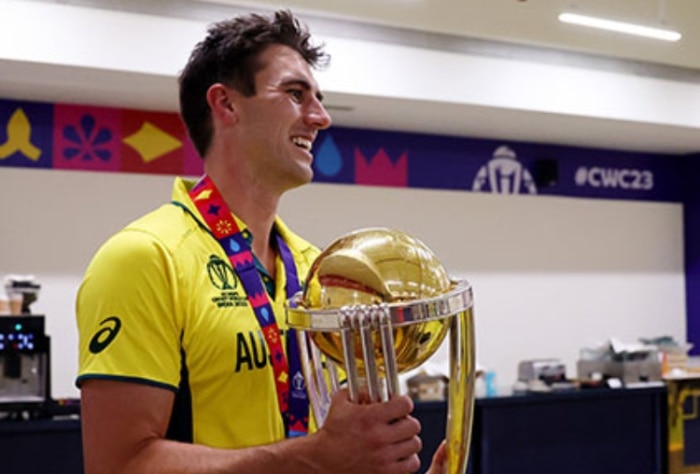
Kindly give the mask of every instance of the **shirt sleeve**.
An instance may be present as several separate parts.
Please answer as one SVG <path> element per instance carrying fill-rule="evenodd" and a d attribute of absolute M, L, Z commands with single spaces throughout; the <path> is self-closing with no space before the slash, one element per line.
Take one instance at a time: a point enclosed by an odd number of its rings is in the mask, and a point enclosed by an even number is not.
<path fill-rule="evenodd" d="M 180 343 L 182 330 L 176 302 L 178 289 L 177 272 L 171 255 L 164 244 L 148 233 L 137 229 L 121 231 L 105 243 L 95 256 L 88 268 L 77 296 L 76 310 L 79 335 L 79 371 L 77 385 L 89 378 L 116 379 L 156 385 L 176 390 L 179 383 L 181 362 Z"/>

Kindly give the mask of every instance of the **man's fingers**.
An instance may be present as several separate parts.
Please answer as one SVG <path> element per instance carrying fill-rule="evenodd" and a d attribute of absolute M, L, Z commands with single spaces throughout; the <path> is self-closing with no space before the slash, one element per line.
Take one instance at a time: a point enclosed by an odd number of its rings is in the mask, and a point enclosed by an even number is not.
<path fill-rule="evenodd" d="M 446 463 L 447 459 L 447 451 L 446 440 L 443 440 L 435 452 L 433 456 L 431 466 L 427 474 L 445 474 L 447 467 Z"/>
<path fill-rule="evenodd" d="M 387 423 L 404 418 L 412 412 L 414 406 L 412 400 L 407 396 L 397 396 L 385 402 L 368 405 L 374 410 L 378 420 Z"/>

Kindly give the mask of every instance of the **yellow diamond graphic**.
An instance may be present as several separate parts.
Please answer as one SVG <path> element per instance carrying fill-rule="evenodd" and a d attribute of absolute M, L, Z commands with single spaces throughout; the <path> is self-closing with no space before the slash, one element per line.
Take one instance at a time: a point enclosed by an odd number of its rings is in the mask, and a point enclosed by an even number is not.
<path fill-rule="evenodd" d="M 182 142 L 149 122 L 144 122 L 140 130 L 132 135 L 122 140 L 136 150 L 141 156 L 145 163 L 149 163 L 173 151 L 182 146 Z"/>
<path fill-rule="evenodd" d="M 208 199 L 211 194 L 211 190 L 204 190 L 198 194 L 197 195 L 194 199 L 196 201 L 204 199 Z"/>
<path fill-rule="evenodd" d="M 288 379 L 287 374 L 286 372 L 282 372 L 278 378 L 278 380 L 282 383 L 286 383 Z"/>

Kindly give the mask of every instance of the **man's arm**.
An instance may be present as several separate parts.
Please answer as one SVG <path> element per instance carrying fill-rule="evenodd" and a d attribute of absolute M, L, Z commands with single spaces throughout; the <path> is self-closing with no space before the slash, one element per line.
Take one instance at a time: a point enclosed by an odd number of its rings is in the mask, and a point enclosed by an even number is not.
<path fill-rule="evenodd" d="M 208 473 L 231 472 L 229 468 L 233 451 L 219 450 L 164 439 L 174 399 L 174 393 L 166 389 L 141 384 L 104 380 L 85 380 L 81 387 L 81 414 L 84 458 L 86 474 L 147 473 Z M 247 460 L 245 450 L 240 450 L 235 456 L 243 469 L 247 461 L 253 464 L 252 459 Z M 257 471 L 244 469 L 252 473 Z"/>
<path fill-rule="evenodd" d="M 422 444 L 417 436 L 420 429 L 418 421 L 409 416 L 413 403 L 406 397 L 396 397 L 384 404 L 358 405 L 348 401 L 346 392 L 342 391 L 334 395 L 334 400 L 324 426 L 316 433 L 309 436 L 257 447 L 229 450 L 164 440 L 175 394 L 166 389 L 127 382 L 100 380 L 85 380 L 82 385 L 81 403 L 84 456 L 86 474 L 228 473 L 267 474 L 274 472 L 320 474 L 332 472 L 336 474 L 403 474 L 417 470 L 419 466 L 418 453 Z"/>

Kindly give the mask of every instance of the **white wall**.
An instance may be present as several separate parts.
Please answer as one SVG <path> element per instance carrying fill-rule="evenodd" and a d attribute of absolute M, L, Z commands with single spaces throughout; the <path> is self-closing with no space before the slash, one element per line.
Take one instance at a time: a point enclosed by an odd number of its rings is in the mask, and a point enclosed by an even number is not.
<path fill-rule="evenodd" d="M 290 226 L 321 247 L 343 232 L 376 225 L 400 228 L 423 240 L 438 256 L 452 275 L 468 278 L 474 288 L 476 302 L 477 352 L 479 363 L 495 370 L 500 384 L 506 386 L 515 381 L 518 360 L 542 357 L 559 357 L 567 363 L 568 374 L 573 377 L 579 348 L 614 336 L 634 342 L 638 337 L 666 335 L 685 340 L 682 209 L 678 204 L 520 196 L 499 196 L 462 192 L 314 184 L 288 194 L 280 212 Z M 86 265 L 101 242 L 133 218 L 169 200 L 172 177 L 142 175 L 0 168 L 0 202 L 4 203 L 0 239 L 0 273 L 32 273 L 42 282 L 42 291 L 32 310 L 47 316 L 47 332 L 52 336 L 53 390 L 56 397 L 79 395 L 73 384 L 77 366 L 77 339 L 74 311 L 75 294 Z M 433 361 L 444 363 L 444 350 Z"/>

